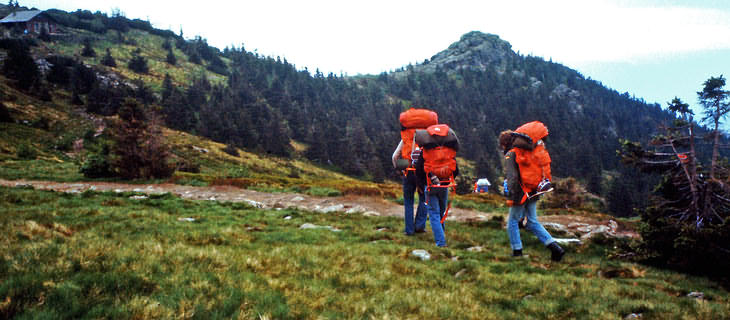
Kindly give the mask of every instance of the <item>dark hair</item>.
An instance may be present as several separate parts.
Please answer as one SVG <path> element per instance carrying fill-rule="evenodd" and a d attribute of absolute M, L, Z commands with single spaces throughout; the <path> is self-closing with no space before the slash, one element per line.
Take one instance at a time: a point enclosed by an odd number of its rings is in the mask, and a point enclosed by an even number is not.
<path fill-rule="evenodd" d="M 498 140 L 500 147 L 504 150 L 502 151 L 506 152 L 511 149 L 515 138 L 513 134 L 512 136 L 513 131 L 511 130 L 505 130 L 500 133 Z"/>

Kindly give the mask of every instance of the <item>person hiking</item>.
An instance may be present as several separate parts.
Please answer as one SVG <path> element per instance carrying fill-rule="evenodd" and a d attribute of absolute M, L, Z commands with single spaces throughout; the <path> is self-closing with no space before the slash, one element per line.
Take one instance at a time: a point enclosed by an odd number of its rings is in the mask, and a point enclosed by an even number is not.
<path fill-rule="evenodd" d="M 507 203 L 510 207 L 507 228 L 508 235 L 513 252 L 511 256 L 518 257 L 523 256 L 523 247 L 520 237 L 519 222 L 522 217 L 526 218 L 525 228 L 533 233 L 551 252 L 551 259 L 559 262 L 566 253 L 544 228 L 537 218 L 537 201 L 540 194 L 552 190 L 550 164 L 551 160 L 542 140 L 548 135 L 548 129 L 542 122 L 534 121 L 525 124 L 513 131 L 503 131 L 499 138 L 500 145 L 505 153 L 505 174 L 509 191 Z"/>
<path fill-rule="evenodd" d="M 458 140 L 454 132 L 446 125 L 440 124 L 429 127 L 425 130 L 416 130 L 416 141 L 423 149 L 418 158 L 415 165 L 417 180 L 419 187 L 424 189 L 427 202 L 427 211 L 436 246 L 447 247 L 443 223 L 448 213 L 447 205 L 449 188 L 455 187 L 455 178 L 460 173 L 455 158 L 458 147 Z"/>
<path fill-rule="evenodd" d="M 423 188 L 419 188 L 416 179 L 415 160 L 421 152 L 420 148 L 415 142 L 415 131 L 418 129 L 424 129 L 431 125 L 438 123 L 437 116 L 435 112 L 425 109 L 416 109 L 412 108 L 401 113 L 399 119 L 401 126 L 401 139 L 392 156 L 393 167 L 402 171 L 403 175 L 402 180 L 402 184 L 404 208 L 404 219 L 405 223 L 404 234 L 408 236 L 425 232 L 426 216 L 425 197 Z M 413 208 L 416 192 L 419 194 L 415 217 Z"/>

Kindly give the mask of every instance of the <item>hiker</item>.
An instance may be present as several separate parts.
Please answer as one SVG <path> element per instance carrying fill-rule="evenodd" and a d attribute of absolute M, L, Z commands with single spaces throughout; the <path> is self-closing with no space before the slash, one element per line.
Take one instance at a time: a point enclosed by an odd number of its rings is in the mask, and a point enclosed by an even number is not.
<path fill-rule="evenodd" d="M 415 161 L 420 153 L 420 148 L 415 142 L 415 131 L 418 129 L 424 129 L 439 122 L 435 112 L 425 109 L 416 109 L 412 108 L 400 114 L 399 119 L 401 126 L 401 139 L 392 156 L 393 167 L 403 172 L 402 184 L 403 188 L 404 216 L 405 223 L 404 234 L 408 236 L 425 232 L 426 216 L 425 198 L 423 188 L 419 188 L 416 179 Z M 415 218 L 413 213 L 414 197 L 414 192 L 418 193 L 418 201 Z"/>
<path fill-rule="evenodd" d="M 473 192 L 476 193 L 484 193 L 489 191 L 489 187 L 491 184 L 487 178 L 480 178 L 475 182 Z"/>
<path fill-rule="evenodd" d="M 446 124 L 432 125 L 425 130 L 416 130 L 416 142 L 422 146 L 422 151 L 416 162 L 416 173 L 419 186 L 425 190 L 428 216 L 436 245 L 440 247 L 447 247 L 443 224 L 448 213 L 447 205 L 449 188 L 454 188 L 456 184 L 454 177 L 458 176 L 459 172 L 455 157 L 458 150 L 458 140 L 454 132 Z"/>
<path fill-rule="evenodd" d="M 512 257 L 521 257 L 523 249 L 518 225 L 521 218 L 526 217 L 525 228 L 531 231 L 551 252 L 551 259 L 556 262 L 561 260 L 565 252 L 538 221 L 536 208 L 539 195 L 552 189 L 550 164 L 551 160 L 542 140 L 548 135 L 548 128 L 538 120 L 524 124 L 514 131 L 504 131 L 500 134 L 499 143 L 505 153 L 505 173 L 508 188 L 507 205 L 510 206 L 507 230 L 513 252 Z"/>

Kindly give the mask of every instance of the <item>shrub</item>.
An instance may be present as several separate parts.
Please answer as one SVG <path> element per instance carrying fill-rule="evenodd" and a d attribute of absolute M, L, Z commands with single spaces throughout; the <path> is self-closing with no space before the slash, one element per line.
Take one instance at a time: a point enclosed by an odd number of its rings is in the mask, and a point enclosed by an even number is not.
<path fill-rule="evenodd" d="M 92 46 L 92 41 L 89 37 L 84 40 L 84 46 L 82 50 L 81 55 L 85 57 L 95 57 L 96 53 Z"/>
<path fill-rule="evenodd" d="M 127 98 L 119 110 L 119 119 L 111 123 L 112 138 L 114 142 L 112 167 L 122 177 L 127 179 L 146 178 L 166 178 L 171 176 L 175 168 L 166 161 L 170 155 L 168 147 L 161 138 L 163 137 L 157 116 L 147 110 L 134 99 Z"/>
<path fill-rule="evenodd" d="M 36 159 L 38 155 L 37 151 L 33 148 L 27 144 L 21 144 L 18 148 L 17 150 L 17 154 L 18 158 L 28 160 Z"/>
<path fill-rule="evenodd" d="M 21 41 L 16 41 L 14 42 L 8 42 L 9 49 L 7 57 L 4 61 L 2 70 L 4 75 L 11 79 L 15 80 L 15 85 L 22 90 L 27 90 L 40 79 L 40 73 L 36 64 L 30 54 L 30 51 L 27 45 Z"/>
<path fill-rule="evenodd" d="M 94 178 L 113 177 L 114 173 L 107 155 L 96 153 L 91 154 L 81 166 L 79 171 L 86 177 L 90 178 Z"/>
<path fill-rule="evenodd" d="M 229 144 L 224 148 L 221 150 L 225 153 L 235 157 L 239 157 L 240 155 L 236 147 Z"/>
<path fill-rule="evenodd" d="M 101 58 L 101 64 L 111 67 L 117 67 L 116 62 L 111 53 L 109 47 L 108 49 L 107 47 L 105 56 Z"/>
<path fill-rule="evenodd" d="M 168 53 L 166 58 L 166 62 L 171 65 L 176 65 L 177 63 L 177 59 L 172 50 L 168 50 Z"/>
<path fill-rule="evenodd" d="M 150 70 L 147 64 L 147 60 L 143 57 L 141 55 L 141 51 L 139 48 L 134 51 L 133 56 L 130 60 L 128 64 L 128 68 L 133 71 L 137 73 L 146 73 Z"/>
<path fill-rule="evenodd" d="M 4 103 L 0 102 L 0 122 L 12 122 L 14 121 L 8 109 L 5 105 Z"/>

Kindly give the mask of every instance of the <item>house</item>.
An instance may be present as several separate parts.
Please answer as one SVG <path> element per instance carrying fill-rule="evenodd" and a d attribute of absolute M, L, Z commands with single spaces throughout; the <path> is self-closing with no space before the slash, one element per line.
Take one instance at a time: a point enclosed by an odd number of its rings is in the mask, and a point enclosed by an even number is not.
<path fill-rule="evenodd" d="M 22 29 L 27 33 L 32 33 L 39 34 L 43 28 L 49 33 L 56 33 L 58 30 L 58 25 L 53 18 L 39 10 L 32 10 L 28 11 L 19 11 L 11 13 L 0 21 L 0 24 L 8 28 L 18 28 Z"/>

